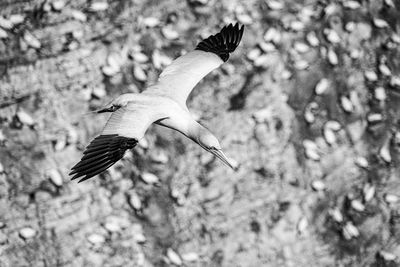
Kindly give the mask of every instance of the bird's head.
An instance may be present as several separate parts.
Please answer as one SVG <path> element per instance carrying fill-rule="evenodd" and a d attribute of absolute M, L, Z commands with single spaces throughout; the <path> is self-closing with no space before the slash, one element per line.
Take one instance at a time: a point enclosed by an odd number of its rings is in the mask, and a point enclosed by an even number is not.
<path fill-rule="evenodd" d="M 238 166 L 235 166 L 238 164 L 233 163 L 223 152 L 220 144 L 217 138 L 209 131 L 205 128 L 201 126 L 201 130 L 199 130 L 195 139 L 195 143 L 196 141 L 202 148 L 211 153 L 221 160 L 224 164 L 236 171 L 238 170 Z"/>
<path fill-rule="evenodd" d="M 107 106 L 107 107 L 97 111 L 99 113 L 109 112 L 113 112 L 120 108 L 121 107 L 126 106 L 128 103 L 129 102 L 133 100 L 137 97 L 137 95 L 133 93 L 127 93 L 119 96 L 110 102 Z"/>

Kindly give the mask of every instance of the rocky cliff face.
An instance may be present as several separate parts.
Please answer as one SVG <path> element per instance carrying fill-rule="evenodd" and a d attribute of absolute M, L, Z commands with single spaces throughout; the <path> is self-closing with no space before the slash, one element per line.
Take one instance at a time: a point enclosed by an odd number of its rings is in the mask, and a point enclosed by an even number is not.
<path fill-rule="evenodd" d="M 400 138 L 399 107 L 400 89 L 399 48 L 400 5 L 394 0 L 370 1 L 214 1 L 17 1 L 0 2 L 0 266 L 364 266 L 398 266 L 400 258 L 399 233 L 399 150 Z M 78 161 L 85 146 L 101 129 L 108 116 L 90 113 L 121 93 L 141 91 L 156 80 L 161 70 L 180 54 L 193 48 L 199 40 L 217 31 L 226 23 L 237 20 L 247 25 L 242 43 L 226 64 L 206 77 L 195 89 L 187 104 L 202 123 L 218 136 L 226 153 L 242 165 L 238 172 L 232 172 L 199 147 L 173 131 L 155 126 L 151 127 L 139 145 L 106 173 L 81 184 L 69 181 L 68 170 Z"/>

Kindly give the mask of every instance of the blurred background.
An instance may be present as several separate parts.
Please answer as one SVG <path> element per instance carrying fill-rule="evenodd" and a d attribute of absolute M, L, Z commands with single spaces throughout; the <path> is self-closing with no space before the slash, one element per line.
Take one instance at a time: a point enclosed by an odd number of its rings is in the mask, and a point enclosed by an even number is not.
<path fill-rule="evenodd" d="M 190 0 L 186 1 L 92 0 L 1 0 L 0 9 L 0 266 L 396 266 L 400 264 L 400 213 L 399 209 L 400 169 L 400 2 L 393 0 L 358 1 L 354 0 L 305 0 L 301 1 L 279 0 Z M 235 159 L 242 167 L 235 173 L 197 145 L 171 130 L 153 125 L 138 146 L 104 174 L 80 184 L 69 180 L 68 171 L 80 158 L 87 143 L 101 131 L 108 116 L 91 113 L 122 93 L 141 91 L 154 82 L 162 69 L 178 56 L 193 49 L 201 39 L 217 33 L 225 24 L 237 21 L 246 25 L 242 42 L 227 63 L 207 76 L 192 93 L 187 104 L 200 122 L 214 132 L 228 156 Z"/>

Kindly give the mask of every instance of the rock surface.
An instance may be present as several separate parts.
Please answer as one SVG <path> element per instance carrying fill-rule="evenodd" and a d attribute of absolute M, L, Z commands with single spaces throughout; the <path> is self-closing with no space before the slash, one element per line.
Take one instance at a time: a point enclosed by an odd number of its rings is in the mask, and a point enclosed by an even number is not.
<path fill-rule="evenodd" d="M 4 0 L 0 5 L 0 266 L 365 266 L 398 266 L 400 262 L 400 168 L 400 82 L 399 47 L 400 3 L 396 1 L 304 1 L 211 1 L 39 1 L 18 1 Z M 155 126 L 150 128 L 144 140 L 106 173 L 80 184 L 68 180 L 69 169 L 78 161 L 85 146 L 101 129 L 108 116 L 90 113 L 121 93 L 141 91 L 156 80 L 161 69 L 180 54 L 192 49 L 200 39 L 218 31 L 225 24 L 238 19 L 247 25 L 243 40 L 228 62 L 205 78 L 189 97 L 188 106 L 201 122 L 218 136 L 226 154 L 240 164 L 239 172 L 234 172 L 178 133 Z"/>

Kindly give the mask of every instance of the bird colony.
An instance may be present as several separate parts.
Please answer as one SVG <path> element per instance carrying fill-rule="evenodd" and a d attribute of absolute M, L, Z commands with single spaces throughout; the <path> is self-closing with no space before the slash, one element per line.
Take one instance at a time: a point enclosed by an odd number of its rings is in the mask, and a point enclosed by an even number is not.
<path fill-rule="evenodd" d="M 400 4 L 393 0 L 284 1 L 270 0 L 232 1 L 200 0 L 176 1 L 73 1 L 56 0 L 23 2 L 5 1 L 0 6 L 0 266 L 348 266 L 398 266 L 400 262 L 400 100 Z M 245 27 L 241 42 L 229 60 L 203 78 L 189 96 L 187 105 L 192 117 L 216 135 L 232 167 L 241 165 L 237 173 L 226 167 L 220 160 L 180 134 L 156 125 L 149 128 L 142 139 L 124 143 L 127 153 L 118 155 L 115 165 L 76 165 L 77 178 L 97 176 L 82 183 L 71 182 L 68 173 L 85 151 L 103 142 L 87 146 L 102 130 L 109 117 L 119 113 L 113 110 L 113 100 L 122 94 L 139 94 L 156 83 L 160 74 L 178 58 L 189 54 L 203 40 L 217 33 L 225 26 L 237 22 Z M 111 112 L 99 115 L 96 111 L 109 108 Z M 95 173 L 87 171 L 94 166 L 100 167 Z M 194 85 L 188 76 L 183 82 Z"/>

